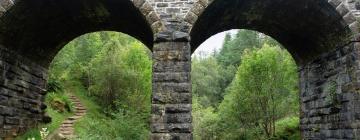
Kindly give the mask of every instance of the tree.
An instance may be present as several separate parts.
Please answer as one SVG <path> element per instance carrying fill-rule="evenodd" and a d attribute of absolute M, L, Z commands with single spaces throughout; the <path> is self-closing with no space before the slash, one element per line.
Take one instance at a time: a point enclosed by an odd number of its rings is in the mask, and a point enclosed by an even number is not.
<path fill-rule="evenodd" d="M 235 36 L 236 37 L 231 37 L 230 33 L 226 34 L 223 45 L 223 47 L 220 51 L 217 57 L 218 62 L 222 65 L 226 67 L 230 65 L 232 65 L 236 67 L 238 67 L 241 61 L 241 56 L 244 50 L 250 48 L 260 48 L 262 44 L 263 40 L 261 40 L 260 35 L 258 32 L 247 30 L 239 30 Z"/>
<path fill-rule="evenodd" d="M 228 131 L 233 131 L 239 128 L 239 127 L 248 129 L 261 128 L 263 133 L 268 137 L 271 137 L 275 135 L 275 121 L 290 114 L 296 113 L 296 111 L 292 111 L 285 108 L 281 108 L 281 106 L 288 106 L 289 103 L 293 102 L 293 99 L 297 99 L 297 86 L 297 79 L 296 66 L 290 55 L 290 54 L 278 47 L 272 47 L 265 44 L 261 49 L 256 49 L 252 51 L 246 51 L 243 56 L 241 64 L 237 72 L 236 77 L 227 90 L 227 93 L 224 100 L 219 107 L 219 113 L 224 115 L 222 120 L 227 120 L 231 122 L 239 122 L 239 124 L 227 124 L 232 126 L 233 130 Z"/>
<path fill-rule="evenodd" d="M 207 107 L 211 106 L 213 107 L 217 107 L 219 103 L 223 100 L 223 95 L 221 91 L 221 85 L 222 79 L 223 77 L 221 76 L 222 68 L 217 62 L 214 57 L 211 56 L 204 58 L 194 56 L 192 60 L 192 69 L 191 73 L 192 79 L 192 92 L 194 96 L 197 96 L 201 105 Z"/>
<path fill-rule="evenodd" d="M 137 43 L 126 44 L 124 47 L 121 42 L 117 40 L 112 40 L 105 45 L 103 50 L 92 59 L 91 64 L 92 81 L 94 81 L 91 85 L 90 90 L 101 102 L 104 106 L 115 110 L 119 107 L 123 109 L 133 109 L 139 111 L 149 110 L 145 103 L 150 104 L 151 86 L 151 61 L 148 53 L 143 46 Z M 141 102 L 145 104 L 138 105 L 138 102 Z"/>

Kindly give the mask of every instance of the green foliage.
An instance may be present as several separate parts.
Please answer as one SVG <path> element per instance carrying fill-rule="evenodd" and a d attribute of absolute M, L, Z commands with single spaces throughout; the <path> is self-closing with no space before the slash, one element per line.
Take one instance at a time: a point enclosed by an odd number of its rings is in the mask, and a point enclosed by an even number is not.
<path fill-rule="evenodd" d="M 299 117 L 286 117 L 282 119 L 281 119 L 276 122 L 276 126 L 277 130 L 276 131 L 276 135 L 270 140 L 300 140 L 301 138 L 299 129 L 300 121 Z"/>
<path fill-rule="evenodd" d="M 96 140 L 100 139 L 105 140 L 141 140 L 148 139 L 149 130 L 148 129 L 148 125 L 144 123 L 141 118 L 142 118 L 141 114 L 139 114 L 119 111 L 111 115 L 111 118 L 103 116 L 102 118 L 98 116 L 94 117 L 88 117 L 82 120 L 80 124 L 76 127 L 82 127 L 82 129 L 78 129 L 77 133 L 80 139 L 87 140 Z"/>
<path fill-rule="evenodd" d="M 197 96 L 199 101 L 201 105 L 208 107 L 209 106 L 217 107 L 220 102 L 222 101 L 223 97 L 221 90 L 222 77 L 222 73 L 220 72 L 224 71 L 222 68 L 217 62 L 215 58 L 211 56 L 205 59 L 199 57 L 199 58 L 195 56 L 192 60 L 192 70 L 191 74 L 192 78 L 192 91 L 194 96 Z"/>
<path fill-rule="evenodd" d="M 297 89 L 297 81 L 296 66 L 289 54 L 285 51 L 277 47 L 271 47 L 266 45 L 260 49 L 257 49 L 253 51 L 248 51 L 243 55 L 242 62 L 236 75 L 235 79 L 228 89 L 224 100 L 220 107 L 219 112 L 224 115 L 225 119 L 240 123 L 244 125 L 243 127 L 254 128 L 259 127 L 263 129 L 263 133 L 269 137 L 275 135 L 275 121 L 289 114 L 296 114 L 296 112 L 291 112 L 288 107 L 291 104 L 297 101 Z M 293 107 L 298 108 L 297 103 Z"/>
<path fill-rule="evenodd" d="M 61 113 L 65 112 L 63 111 L 72 112 L 74 110 L 74 106 L 73 102 L 69 99 L 70 98 L 62 93 L 49 92 L 51 93 L 48 93 L 46 98 L 46 102 L 52 109 L 57 111 Z"/>
<path fill-rule="evenodd" d="M 47 92 L 61 92 L 63 88 L 60 82 L 56 79 L 53 79 L 52 77 L 48 80 L 47 87 Z"/>
<path fill-rule="evenodd" d="M 330 81 L 328 85 L 327 86 L 327 91 L 328 95 L 326 96 L 325 101 L 326 102 L 336 108 L 341 108 L 341 104 L 338 98 L 338 95 L 336 90 L 337 90 L 338 85 L 336 81 Z"/>
<path fill-rule="evenodd" d="M 143 45 L 135 39 L 126 35 L 114 32 L 98 32 L 84 35 L 74 40 L 67 45 L 59 53 L 55 58 L 50 68 L 50 79 L 57 81 L 64 87 L 66 92 L 70 92 L 76 94 L 87 109 L 87 114 L 81 121 L 76 124 L 75 130 L 81 139 L 145 139 L 149 133 L 149 126 L 148 119 L 150 115 L 151 77 L 152 69 L 151 56 L 149 50 Z"/>
<path fill-rule="evenodd" d="M 277 42 L 267 36 L 254 32 L 244 30 L 240 30 L 236 36 L 227 35 L 225 39 L 224 45 L 219 54 L 215 53 L 213 56 L 203 57 L 193 57 L 192 70 L 192 85 L 194 97 L 193 101 L 194 139 L 203 140 L 212 140 L 235 139 L 243 140 L 256 139 L 299 139 L 298 119 L 285 119 L 289 116 L 297 116 L 299 108 L 298 99 L 298 87 L 297 67 L 291 56 L 287 51 L 282 49 Z M 288 125 L 283 124 L 288 122 Z"/>
<path fill-rule="evenodd" d="M 258 32 L 246 30 L 239 30 L 237 34 L 233 37 L 229 34 L 226 35 L 223 46 L 218 55 L 217 54 L 217 59 L 221 65 L 225 66 L 226 67 L 230 65 L 232 65 L 238 67 L 241 61 L 241 55 L 244 51 L 245 49 L 254 48 L 260 48 L 263 42 Z"/>
<path fill-rule="evenodd" d="M 280 48 L 277 42 L 262 34 L 241 29 L 235 36 L 227 35 L 224 45 L 220 52 L 208 57 L 194 57 L 192 65 L 193 114 L 194 122 L 194 138 L 208 140 L 237 139 L 241 140 L 254 139 L 298 139 L 298 119 L 287 117 L 298 115 L 297 75 L 296 66 L 290 55 L 284 50 Z M 85 35 L 69 43 L 56 57 L 50 68 L 50 79 L 56 83 L 54 87 L 64 87 L 66 92 L 72 92 L 78 96 L 87 109 L 87 115 L 75 124 L 75 131 L 80 139 L 111 139 L 137 140 L 149 138 L 149 124 L 151 97 L 151 56 L 149 51 L 140 43 L 133 38 L 122 34 L 111 32 L 98 32 Z"/>
<path fill-rule="evenodd" d="M 194 134 L 194 139 L 210 139 L 214 140 L 217 139 L 218 134 L 221 130 L 219 131 L 217 124 L 218 120 L 219 122 L 219 116 L 215 111 L 213 107 L 207 107 L 207 108 L 198 103 L 199 98 L 195 97 L 193 99 L 193 112 L 192 112 L 194 123 L 193 121 L 193 126 L 195 129 L 193 136 Z"/>
<path fill-rule="evenodd" d="M 120 46 L 114 42 L 114 44 L 110 44 L 97 55 L 91 62 L 91 68 L 90 70 L 91 80 L 90 89 L 90 94 L 97 97 L 101 102 L 103 106 L 109 107 L 114 110 L 118 107 L 125 109 L 145 110 L 149 109 L 151 90 L 151 62 L 149 57 L 145 49 L 138 43 L 133 43 L 128 45 L 132 47 L 124 47 Z M 138 102 L 141 102 L 145 104 L 138 105 Z"/>
<path fill-rule="evenodd" d="M 149 126 L 147 122 L 142 119 L 145 117 L 150 117 L 148 116 L 143 116 L 143 113 L 124 111 L 118 111 L 109 115 L 102 113 L 102 109 L 97 103 L 95 98 L 91 98 L 86 95 L 87 91 L 80 82 L 76 81 L 72 81 L 67 84 L 70 90 L 79 98 L 82 103 L 87 109 L 87 115 L 75 124 L 75 131 L 78 136 L 78 139 L 85 140 L 95 140 L 99 139 L 106 140 L 118 140 L 125 139 L 123 140 L 131 139 L 135 140 L 139 139 L 140 140 L 147 139 L 149 133 L 148 130 Z"/>
<path fill-rule="evenodd" d="M 59 128 L 63 121 L 68 117 L 72 115 L 71 113 L 60 113 L 57 111 L 52 109 L 52 108 L 48 108 L 47 107 L 46 112 L 52 118 L 52 122 L 48 124 L 42 124 L 38 126 L 37 127 L 27 131 L 26 133 L 16 138 L 16 140 L 25 140 L 29 138 L 35 138 L 35 140 L 41 140 L 41 137 L 40 132 L 42 129 L 43 128 L 47 128 L 50 133 L 54 132 L 55 130 Z"/>

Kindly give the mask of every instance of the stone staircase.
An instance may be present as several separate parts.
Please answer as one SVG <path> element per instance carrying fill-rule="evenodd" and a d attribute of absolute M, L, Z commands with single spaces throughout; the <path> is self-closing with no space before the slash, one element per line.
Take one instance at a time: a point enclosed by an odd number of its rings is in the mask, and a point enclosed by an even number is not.
<path fill-rule="evenodd" d="M 86 108 L 85 108 L 77 97 L 73 95 L 70 95 L 70 100 L 74 103 L 75 109 L 75 115 L 68 118 L 62 123 L 59 129 L 59 135 L 62 136 L 67 139 L 70 139 L 75 137 L 74 132 L 74 124 L 75 122 L 86 114 Z"/>

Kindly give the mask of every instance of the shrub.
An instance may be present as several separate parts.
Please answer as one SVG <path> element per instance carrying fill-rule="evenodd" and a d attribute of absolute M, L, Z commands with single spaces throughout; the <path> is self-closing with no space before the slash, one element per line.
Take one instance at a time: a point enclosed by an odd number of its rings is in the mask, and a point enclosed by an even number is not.
<path fill-rule="evenodd" d="M 142 119 L 144 115 L 134 112 L 126 112 L 120 111 L 111 115 L 111 117 L 106 117 L 102 115 L 100 116 L 93 115 L 85 118 L 78 123 L 76 127 L 77 132 L 79 139 L 84 140 L 96 140 L 100 139 L 105 140 L 141 140 L 148 139 L 148 134 L 150 133 L 148 130 L 148 125 L 145 120 Z"/>
<path fill-rule="evenodd" d="M 53 109 L 61 113 L 62 112 L 66 111 L 68 112 L 72 112 L 74 107 L 73 103 L 72 102 L 69 98 L 69 97 L 65 95 L 60 93 L 51 92 L 47 94 L 46 103 Z"/>
<path fill-rule="evenodd" d="M 299 117 L 287 117 L 283 119 L 276 122 L 277 129 L 276 134 L 277 135 L 270 140 L 300 140 L 300 130 L 299 126 L 300 122 L 299 121 Z"/>

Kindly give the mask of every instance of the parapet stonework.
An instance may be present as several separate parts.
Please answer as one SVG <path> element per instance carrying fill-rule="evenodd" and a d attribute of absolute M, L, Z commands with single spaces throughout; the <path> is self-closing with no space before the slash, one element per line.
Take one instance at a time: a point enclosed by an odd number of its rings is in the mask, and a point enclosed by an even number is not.
<path fill-rule="evenodd" d="M 160 17 L 162 19 L 179 18 L 184 18 L 184 17 L 192 7 L 196 0 L 148 0 L 148 1 L 152 6 L 153 7 Z"/>

